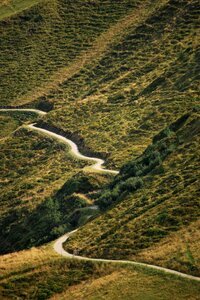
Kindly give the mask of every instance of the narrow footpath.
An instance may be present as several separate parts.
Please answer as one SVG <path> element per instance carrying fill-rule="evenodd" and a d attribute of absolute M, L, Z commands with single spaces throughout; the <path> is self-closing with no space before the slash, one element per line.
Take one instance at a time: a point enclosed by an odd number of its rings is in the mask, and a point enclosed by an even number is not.
<path fill-rule="evenodd" d="M 56 252 L 61 255 L 68 258 L 73 259 L 92 261 L 101 262 L 114 263 L 127 264 L 141 267 L 159 271 L 163 273 L 174 275 L 184 278 L 200 282 L 200 277 L 197 277 L 166 268 L 144 263 L 137 262 L 125 260 L 115 260 L 107 259 L 89 258 L 71 254 L 66 251 L 63 247 L 63 245 L 71 235 L 75 233 L 78 229 L 59 237 L 60 238 L 55 241 L 53 247 Z M 77 146 L 73 141 L 51 131 L 38 127 L 34 124 L 26 125 L 26 127 L 32 130 L 37 131 L 41 133 L 56 139 L 61 142 L 69 146 L 71 155 L 81 160 L 85 160 L 90 162 L 94 162 L 94 164 L 88 168 L 92 169 L 90 170 L 101 172 L 115 174 L 115 175 L 119 173 L 118 171 L 104 169 L 103 164 L 106 162 L 102 159 L 84 156 L 80 153 Z M 0 111 L 21 111 L 34 112 L 41 116 L 47 114 L 44 112 L 39 110 L 33 109 L 9 109 L 3 108 L 5 109 L 0 109 Z"/>
<path fill-rule="evenodd" d="M 130 265 L 137 266 L 158 271 L 162 272 L 163 273 L 174 275 L 184 278 L 200 282 L 200 277 L 197 277 L 180 272 L 170 269 L 149 264 L 132 261 L 126 260 L 118 260 L 106 259 L 90 258 L 71 254 L 66 251 L 63 247 L 63 245 L 71 235 L 73 235 L 78 229 L 64 235 L 56 240 L 53 246 L 54 250 L 59 254 L 70 259 L 74 259 L 90 261 L 103 262 L 111 263 L 126 264 Z"/>

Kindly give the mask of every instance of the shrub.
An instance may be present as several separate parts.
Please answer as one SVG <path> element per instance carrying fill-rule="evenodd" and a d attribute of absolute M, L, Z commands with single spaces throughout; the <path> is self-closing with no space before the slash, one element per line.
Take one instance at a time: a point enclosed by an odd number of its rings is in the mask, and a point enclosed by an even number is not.
<path fill-rule="evenodd" d="M 113 195 L 111 191 L 107 190 L 106 190 L 97 201 L 98 202 L 96 202 L 98 206 L 99 204 L 100 209 L 104 210 L 105 209 L 112 204 L 113 200 Z"/>
<path fill-rule="evenodd" d="M 177 217 L 169 214 L 169 212 L 164 211 L 162 212 L 158 215 L 156 219 L 158 224 L 163 225 L 167 227 L 176 226 L 178 225 L 179 221 Z"/>
<path fill-rule="evenodd" d="M 153 139 L 153 143 L 155 143 L 163 139 L 172 135 L 172 132 L 168 126 L 167 128 L 166 128 L 156 135 Z"/>
<path fill-rule="evenodd" d="M 138 178 L 133 177 L 126 180 L 127 181 L 122 181 L 114 186 L 112 190 L 107 189 L 100 197 L 97 201 L 96 203 L 99 205 L 100 209 L 104 209 L 103 210 L 110 206 L 114 202 L 118 200 L 122 201 L 127 194 L 127 193 L 135 191 L 143 186 L 143 182 L 141 178 L 137 177 Z"/>
<path fill-rule="evenodd" d="M 121 172 L 122 173 L 124 173 L 130 176 L 137 176 L 142 173 L 141 172 L 141 171 L 138 164 L 136 163 L 138 162 L 132 161 L 131 161 L 127 163 L 122 167 Z"/>
<path fill-rule="evenodd" d="M 114 103 L 122 102 L 127 98 L 120 92 L 116 94 L 109 97 L 108 100 L 109 102 Z"/>
<path fill-rule="evenodd" d="M 153 227 L 151 228 L 149 228 L 145 233 L 146 236 L 157 237 L 162 237 L 166 235 L 166 232 L 163 230 L 159 228 Z"/>
<path fill-rule="evenodd" d="M 119 183 L 119 189 L 121 192 L 126 191 L 131 192 L 136 190 L 141 187 L 142 187 L 143 183 L 142 179 L 138 177 L 134 178 L 136 177 L 132 177 L 126 180 L 126 181 L 121 183 L 120 185 Z"/>

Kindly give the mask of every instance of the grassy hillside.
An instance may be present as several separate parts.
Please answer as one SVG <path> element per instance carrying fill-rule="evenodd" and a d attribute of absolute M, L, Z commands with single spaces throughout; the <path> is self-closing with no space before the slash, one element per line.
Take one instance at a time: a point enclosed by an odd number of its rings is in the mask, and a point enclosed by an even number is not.
<path fill-rule="evenodd" d="M 75 176 L 87 164 L 83 161 L 78 161 L 68 154 L 68 148 L 64 145 L 58 143 L 53 139 L 37 133 L 26 128 L 23 124 L 29 123 L 38 120 L 34 113 L 8 112 L 10 113 L 1 113 L 1 126 L 3 129 L 1 132 L 2 137 L 0 145 L 1 175 L 0 185 L 1 185 L 0 199 L 1 207 L 1 213 L 0 230 L 2 238 L 0 244 L 2 253 L 21 249 L 53 239 L 68 230 L 75 225 L 73 212 L 79 215 L 76 222 L 84 223 L 86 219 L 94 214 L 91 210 L 87 210 L 86 207 L 92 204 L 92 200 L 87 202 L 87 198 L 82 196 L 81 193 L 97 189 L 105 182 L 109 181 L 109 177 L 98 175 L 89 175 L 80 174 Z M 85 207 L 82 211 L 77 210 Z"/>
<path fill-rule="evenodd" d="M 126 258 L 163 265 L 173 269 L 176 269 L 196 275 L 200 275 L 200 259 L 197 249 L 200 241 L 198 220 L 200 209 L 198 184 L 199 174 L 198 166 L 199 158 L 199 142 L 200 124 L 199 113 L 194 112 L 183 116 L 170 126 L 154 137 L 153 144 L 149 146 L 141 156 L 135 160 L 130 161 L 122 167 L 120 174 L 106 189 L 97 196 L 96 202 L 104 212 L 101 216 L 80 229 L 66 244 L 66 248 L 71 250 L 78 247 L 80 254 L 95 257 Z"/>
<path fill-rule="evenodd" d="M 34 4 L 32 7 L 0 22 L 0 30 L 1 36 L 0 40 L 1 74 L 1 85 L 0 92 L 2 104 L 21 104 L 28 101 L 33 101 L 34 95 L 38 93 L 38 89 L 42 88 L 49 84 L 54 88 L 54 82 L 58 77 L 65 78 L 67 69 L 78 56 L 92 46 L 95 40 L 100 34 L 108 29 L 111 25 L 124 16 L 137 6 L 140 1 L 131 1 L 127 0 L 119 1 L 102 1 L 96 0 L 91 2 L 78 0 L 72 1 L 55 0 L 51 1 L 47 0 L 43 1 L 33 1 L 23 0 L 20 5 L 26 6 Z M 19 1 L 11 1 L 17 6 Z M 2 15 L 5 9 L 1 6 Z"/>
<path fill-rule="evenodd" d="M 112 266 L 107 268 L 103 265 L 73 261 L 67 260 L 59 256 L 49 247 L 33 248 L 30 250 L 6 255 L 1 257 L 0 266 L 1 271 L 0 286 L 0 294 L 2 299 L 11 299 L 15 298 L 26 299 L 48 299 L 56 293 L 60 293 L 69 287 L 85 281 L 89 278 L 93 279 L 112 273 L 114 269 Z"/>
<path fill-rule="evenodd" d="M 2 112 L 1 110 L 0 115 L 0 139 L 6 138 L 10 135 L 21 126 L 24 124 L 39 120 L 38 116 L 34 113 L 30 112 L 26 113 L 19 112 L 12 112 L 10 115 L 10 112 Z"/>
<path fill-rule="evenodd" d="M 56 109 L 47 116 L 48 121 L 70 131 L 78 131 L 84 138 L 86 142 L 91 148 L 108 153 L 110 165 L 120 166 L 133 154 L 136 158 L 150 143 L 153 136 L 193 106 L 198 105 L 199 83 L 199 46 L 198 37 L 199 33 L 198 24 L 199 5 L 197 1 L 185 1 L 160 1 L 160 8 L 155 9 L 155 1 L 148 12 L 136 9 L 132 14 L 133 24 L 121 34 L 119 39 L 114 42 L 111 48 L 89 65 L 82 68 L 80 72 L 68 79 L 46 98 L 54 102 Z M 144 7 L 147 7 L 147 2 L 144 2 Z"/>
<path fill-rule="evenodd" d="M 2 63 L 1 89 L 2 105 L 17 103 L 22 104 L 22 97 L 28 102 L 27 92 L 33 101 L 37 87 L 41 86 L 48 89 L 47 81 L 52 81 L 51 75 L 58 71 L 62 80 L 66 75 L 62 68 L 65 64 L 71 66 L 72 70 L 76 69 L 77 62 L 75 58 L 84 50 L 91 46 L 87 53 L 87 60 L 99 58 L 116 39 L 121 39 L 121 35 L 125 29 L 135 25 L 154 11 L 157 6 L 161 5 L 166 1 L 160 2 L 156 1 L 153 6 L 150 1 L 124 1 L 115 3 L 107 1 L 103 4 L 99 1 L 95 1 L 82 7 L 80 1 L 64 3 L 63 1 L 45 1 L 33 6 L 28 9 L 23 10 L 18 9 L 15 15 L 2 21 L 1 51 Z M 38 120 L 34 115 L 17 113 L 1 113 L 2 139 L 1 151 L 2 163 L 1 198 L 2 206 L 1 233 L 3 237 L 1 251 L 3 253 L 40 244 L 55 237 L 76 226 L 84 223 L 88 216 L 92 217 L 93 213 L 87 209 L 87 196 L 83 195 L 82 186 L 74 193 L 65 194 L 60 197 L 59 191 L 64 183 L 68 181 L 84 165 L 73 161 L 65 152 L 65 148 L 47 139 L 24 128 L 16 129 L 24 123 Z M 50 96 L 38 99 L 37 105 L 42 109 L 49 107 L 48 103 L 52 102 L 55 106 L 54 100 Z M 93 191 L 110 178 L 102 177 L 92 186 Z M 20 2 L 24 8 L 30 6 L 30 1 Z M 51 228 L 42 219 L 47 222 L 52 217 Z M 140 6 L 141 14 L 137 17 L 136 12 Z M 65 205 L 63 210 L 63 203 L 66 199 L 70 203 Z M 78 211 L 76 205 L 80 206 L 82 210 Z M 12 2 L 17 8 L 18 2 Z M 80 61 L 86 53 L 80 55 Z M 9 138 L 6 137 L 16 130 Z M 79 69 L 83 66 L 78 64 Z M 71 204 L 74 199 L 75 205 Z M 67 165 L 62 162 L 67 161 Z M 2 7 L 5 8 L 5 2 Z"/>
<path fill-rule="evenodd" d="M 199 299 L 199 284 L 161 274 L 127 267 L 110 266 L 88 262 L 69 261 L 55 254 L 49 245 L 36 248 L 75 228 L 80 227 L 64 246 L 70 251 L 78 247 L 80 255 L 117 259 L 123 258 L 163 266 L 200 277 L 199 190 L 199 135 L 200 131 L 199 84 L 200 58 L 199 33 L 199 20 L 200 6 L 198 0 L 124 0 L 120 1 L 104 0 L 3 0 L 0 4 L 0 106 L 16 106 L 25 105 L 49 111 L 42 119 L 32 113 L 0 112 L 0 161 L 1 165 L 0 194 L 0 254 L 15 252 L 0 257 L 1 280 L 0 289 L 3 299 L 93 299 Z M 67 147 L 48 137 L 27 129 L 26 125 L 35 122 L 65 132 L 76 139 L 82 152 L 106 158 L 107 167 L 121 170 L 117 177 L 86 172 L 83 168 L 87 163 L 75 159 L 69 155 Z M 26 251 L 14 252 L 28 248 L 32 248 Z"/>
<path fill-rule="evenodd" d="M 146 299 L 167 300 L 171 297 L 176 300 L 183 300 L 181 299 L 193 300 L 198 299 L 200 288 L 198 283 L 169 276 L 136 268 L 116 265 L 68 260 L 57 255 L 50 246 L 41 247 L 6 255 L 1 257 L 0 264 L 1 275 L 0 282 L 0 295 L 2 299 L 13 299 L 13 298 L 42 300 L 47 299 L 125 299 Z"/>
<path fill-rule="evenodd" d="M 140 274 L 129 269 L 122 270 L 113 272 L 113 273 L 94 280 L 85 282 L 78 285 L 70 288 L 65 292 L 49 299 L 56 300 L 64 300 L 68 299 L 71 300 L 75 299 L 84 300 L 98 299 L 121 300 L 121 299 L 126 300 L 168 300 L 172 298 L 175 300 L 182 299 L 189 299 L 191 300 L 198 299 L 198 287 L 196 292 L 196 288 L 199 284 L 195 285 L 191 288 L 190 284 L 186 283 L 183 285 L 177 280 L 162 278 L 158 275 L 151 276 L 147 276 L 147 274 Z"/>

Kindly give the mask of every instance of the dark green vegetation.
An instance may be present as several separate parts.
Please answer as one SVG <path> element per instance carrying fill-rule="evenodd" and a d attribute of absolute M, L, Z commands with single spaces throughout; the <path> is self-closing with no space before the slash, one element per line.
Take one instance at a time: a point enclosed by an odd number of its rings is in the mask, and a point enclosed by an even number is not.
<path fill-rule="evenodd" d="M 149 256 L 144 254 L 140 255 L 143 250 L 145 250 L 157 244 L 159 250 L 159 242 L 176 232 L 179 237 L 179 231 L 190 226 L 198 220 L 200 215 L 199 190 L 198 180 L 200 174 L 198 169 L 199 159 L 199 147 L 200 119 L 197 111 L 183 116 L 174 123 L 154 137 L 153 142 L 140 157 L 134 160 L 130 161 L 122 167 L 120 173 L 108 187 L 97 197 L 96 202 L 102 210 L 106 210 L 106 212 L 92 222 L 81 228 L 65 245 L 71 252 L 75 247 L 79 249 L 81 254 L 96 257 L 121 258 L 137 259 L 140 256 L 140 260 L 149 262 Z M 199 226 L 197 222 L 195 231 L 197 236 L 194 240 L 182 238 L 185 245 L 185 255 L 180 254 L 172 258 L 169 253 L 168 257 L 162 258 L 164 260 L 163 264 L 168 267 L 173 268 L 197 275 L 200 275 L 200 259 L 195 242 L 199 243 L 198 230 Z M 152 261 L 158 265 L 159 261 Z M 176 238 L 174 238 L 174 244 L 176 244 Z M 177 248 L 177 253 L 181 250 Z"/>
<path fill-rule="evenodd" d="M 0 225 L 2 239 L 1 244 L 1 253 L 15 251 L 40 245 L 52 240 L 75 228 L 84 224 L 96 216 L 99 210 L 92 206 L 92 200 L 87 197 L 92 197 L 94 192 L 107 180 L 100 175 L 94 175 L 79 173 L 73 176 L 72 175 L 72 171 L 68 171 L 66 176 L 72 176 L 57 192 L 51 190 L 51 196 L 49 197 L 44 195 L 42 188 L 37 196 L 32 193 L 38 191 L 33 183 L 24 183 L 15 194 L 11 190 L 11 193 L 4 196 L 4 201 L 7 200 L 6 207 L 7 211 L 2 217 Z M 16 198 L 14 210 L 13 208 L 8 209 L 8 203 L 10 202 L 14 203 L 14 200 Z M 42 199 L 42 203 L 36 203 L 38 197 Z M 69 169 L 73 167 L 73 164 L 69 164 L 70 160 L 67 165 Z M 14 198 L 11 202 L 9 197 L 13 194 Z M 39 187 L 41 188 L 42 183 L 40 178 L 39 183 Z M 55 184 L 55 180 L 52 176 L 52 184 Z M 27 197 L 23 199 L 23 192 Z M 48 190 L 44 192 L 48 195 Z M 24 200 L 19 201 L 19 197 Z M 28 197 L 27 193 L 32 196 Z M 30 208 L 31 205 L 35 206 Z"/>
<path fill-rule="evenodd" d="M 33 119 L 35 114 L 23 113 L 9 113 L 11 114 L 2 113 L 2 123 L 5 125 L 3 133 L 9 133 L 14 129 L 15 131 L 9 136 L 2 139 L 0 144 L 1 152 L 0 156 L 1 162 L 1 179 L 0 183 L 1 187 L 1 213 L 0 230 L 2 239 L 0 243 L 1 247 L 1 253 L 22 249 L 52 239 L 67 230 L 70 225 L 66 215 L 63 220 L 63 214 L 75 211 L 79 208 L 91 205 L 83 197 L 74 195 L 75 192 L 90 190 L 92 186 L 96 187 L 106 179 L 99 177 L 91 179 L 91 183 L 86 184 L 89 177 L 84 179 L 83 174 L 83 183 L 84 187 L 81 191 L 81 182 L 72 177 L 70 187 L 67 188 L 68 179 L 84 167 L 85 162 L 77 161 L 68 155 L 66 146 L 58 143 L 54 140 L 23 127 L 16 129 L 16 127 Z M 93 215 L 84 211 L 82 215 Z M 72 182 L 77 185 L 72 190 Z M 62 228 L 58 227 L 64 223 L 66 225 Z M 71 195 L 70 199 L 67 198 L 66 194 Z M 63 210 L 61 215 L 59 210 Z"/>

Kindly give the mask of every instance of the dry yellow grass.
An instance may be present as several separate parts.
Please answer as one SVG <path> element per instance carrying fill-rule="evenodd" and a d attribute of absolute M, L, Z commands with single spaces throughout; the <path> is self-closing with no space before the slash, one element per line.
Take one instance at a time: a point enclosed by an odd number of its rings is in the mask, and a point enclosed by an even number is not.
<path fill-rule="evenodd" d="M 1 0 L 0 3 L 0 5 L 6 5 L 10 4 L 11 0 Z"/>
<path fill-rule="evenodd" d="M 200 287 L 198 283 L 192 282 L 174 277 L 153 273 L 146 270 L 138 270 L 131 266 L 123 267 L 111 264 L 97 264 L 95 268 L 96 273 L 86 277 L 80 284 L 74 281 L 69 285 L 68 278 L 73 275 L 74 270 L 77 268 L 75 264 L 68 264 L 71 260 L 65 259 L 58 255 L 54 252 L 51 244 L 46 246 L 41 247 L 6 255 L 0 257 L 0 272 L 2 277 L 1 284 L 0 293 L 5 291 L 5 287 L 11 286 L 11 297 L 6 297 L 2 299 L 12 299 L 13 293 L 17 292 L 16 296 L 22 295 L 26 295 L 26 299 L 38 299 L 37 295 L 38 287 L 52 292 L 51 295 L 55 293 L 53 286 L 51 291 L 49 283 L 51 280 L 55 280 L 55 275 L 59 282 L 59 275 L 66 291 L 55 295 L 50 298 L 52 300 L 68 300 L 72 299 L 81 300 L 86 299 L 90 300 L 105 299 L 114 300 L 118 299 L 128 300 L 132 299 L 143 300 L 167 300 L 171 298 L 174 300 L 197 300 Z M 80 262 L 87 268 L 87 262 Z M 54 276 L 50 275 L 56 269 Z M 34 276 L 36 284 L 32 279 Z M 64 266 L 64 272 L 61 270 Z"/>
<path fill-rule="evenodd" d="M 182 282 L 177 279 L 160 277 L 156 275 L 142 273 L 129 269 L 115 271 L 111 274 L 97 279 L 87 281 L 83 283 L 71 287 L 62 294 L 58 294 L 49 299 L 54 300 L 118 300 L 155 300 L 167 300 L 171 299 L 176 300 L 198 300 L 198 286 L 196 292 L 194 286 L 192 287 L 189 282 Z"/>
<path fill-rule="evenodd" d="M 110 283 L 116 282 L 119 278 L 123 276 L 123 274 L 127 274 L 127 272 L 125 271 L 114 271 L 113 273 L 94 280 L 90 280 L 86 282 L 71 287 L 65 292 L 63 294 L 59 294 L 52 297 L 51 300 L 78 299 L 82 300 L 90 294 L 94 293 L 97 289 L 102 288 Z M 136 271 L 135 274 L 137 274 Z"/>
<path fill-rule="evenodd" d="M 55 260 L 60 258 L 52 249 L 52 247 L 48 246 L 42 246 L 44 247 L 36 248 L 34 247 L 29 250 L 27 250 L 16 252 L 9 254 L 1 256 L 0 257 L 0 271 L 1 277 L 9 276 L 12 272 L 20 272 L 25 269 L 30 268 L 28 267 L 33 268 L 37 266 L 42 265 L 46 262 L 50 261 L 51 260 Z"/>
<path fill-rule="evenodd" d="M 188 261 L 188 256 L 187 252 L 189 246 L 189 250 L 195 262 L 195 265 L 200 266 L 200 254 L 199 250 L 200 240 L 200 219 L 199 221 L 194 222 L 187 227 L 182 229 L 177 232 L 172 233 L 168 236 L 155 245 L 152 246 L 142 251 L 138 255 L 133 257 L 133 259 L 137 259 L 139 261 L 146 261 L 146 262 L 164 266 L 169 267 L 168 265 L 170 262 L 170 267 L 176 269 L 184 268 L 184 266 L 181 266 L 181 262 L 183 263 Z"/>
<path fill-rule="evenodd" d="M 90 199 L 85 195 L 81 193 L 73 193 L 73 196 L 76 197 L 77 197 L 83 200 L 87 203 L 91 205 L 92 204 L 93 204 L 92 200 Z"/>

